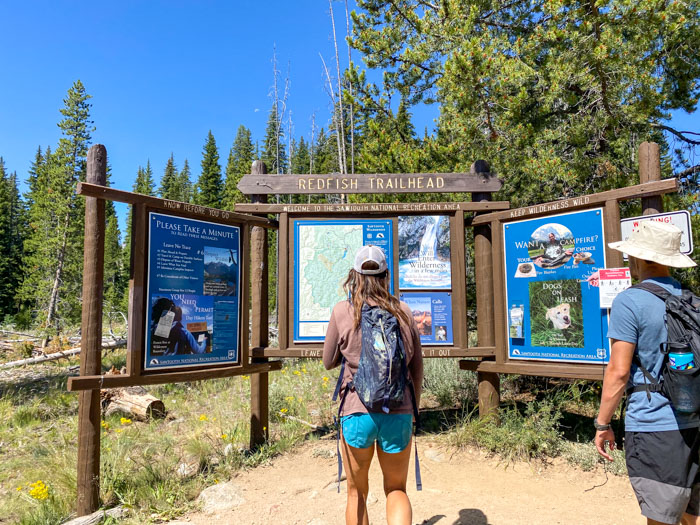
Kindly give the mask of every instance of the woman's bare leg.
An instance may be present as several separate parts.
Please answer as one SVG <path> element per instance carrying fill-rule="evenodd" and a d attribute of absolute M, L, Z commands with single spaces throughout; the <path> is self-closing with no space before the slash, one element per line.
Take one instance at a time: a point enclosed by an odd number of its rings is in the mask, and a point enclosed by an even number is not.
<path fill-rule="evenodd" d="M 374 451 L 374 443 L 369 447 L 362 449 L 349 446 L 342 438 L 341 446 L 341 450 L 347 477 L 347 503 L 345 516 L 347 525 L 368 525 L 369 522 L 367 514 L 366 503 L 368 492 L 368 474 Z"/>
<path fill-rule="evenodd" d="M 384 484 L 384 490 L 387 498 L 386 509 L 387 521 L 388 525 L 410 525 L 412 518 L 412 510 L 410 502 L 406 492 L 406 487 L 407 475 L 411 449 L 411 440 L 405 449 L 398 453 L 387 453 L 383 451 L 377 445 L 377 454 L 383 474 Z"/>

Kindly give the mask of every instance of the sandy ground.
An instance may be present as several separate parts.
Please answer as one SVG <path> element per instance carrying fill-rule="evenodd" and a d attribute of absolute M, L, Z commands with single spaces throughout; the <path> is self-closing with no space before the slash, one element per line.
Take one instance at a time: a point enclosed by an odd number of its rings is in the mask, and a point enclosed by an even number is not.
<path fill-rule="evenodd" d="M 505 463 L 474 450 L 456 452 L 442 448 L 437 444 L 420 437 L 418 441 L 424 489 L 416 493 L 412 463 L 409 472 L 408 493 L 413 506 L 413 523 L 428 525 L 573 524 L 638 524 L 645 523 L 626 477 L 617 477 L 607 473 L 600 467 L 595 472 L 584 472 L 559 461 L 546 466 L 533 463 Z M 249 524 L 290 524 L 331 525 L 344 523 L 345 483 L 341 483 L 341 494 L 337 493 L 333 475 L 336 469 L 335 441 L 308 442 L 294 452 L 275 459 L 268 465 L 240 473 L 229 482 L 220 484 L 229 499 L 216 497 L 222 508 L 190 514 L 175 521 L 170 525 Z M 369 515 L 371 523 L 385 523 L 385 498 L 382 490 L 381 471 L 375 458 L 370 473 Z"/>

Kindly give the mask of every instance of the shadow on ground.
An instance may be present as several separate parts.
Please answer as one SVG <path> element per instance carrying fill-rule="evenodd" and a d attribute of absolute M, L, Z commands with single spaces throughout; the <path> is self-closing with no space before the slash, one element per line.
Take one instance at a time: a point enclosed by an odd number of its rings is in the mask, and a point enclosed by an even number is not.
<path fill-rule="evenodd" d="M 450 525 L 489 525 L 486 515 L 480 509 L 460 509 L 458 519 Z M 447 516 L 443 515 L 436 515 L 424 521 L 419 525 L 435 525 L 442 521 Z M 448 525 L 446 522 L 444 525 Z"/>

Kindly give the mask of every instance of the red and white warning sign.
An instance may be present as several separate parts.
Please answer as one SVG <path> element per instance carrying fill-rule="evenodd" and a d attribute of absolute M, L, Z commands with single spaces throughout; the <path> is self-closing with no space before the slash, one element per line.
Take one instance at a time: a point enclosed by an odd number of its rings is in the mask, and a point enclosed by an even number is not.
<path fill-rule="evenodd" d="M 634 217 L 621 220 L 621 232 L 622 240 L 627 240 L 633 231 L 638 230 L 639 223 L 643 221 L 649 220 L 676 225 L 682 232 L 681 241 L 681 252 L 689 256 L 693 251 L 693 246 L 691 230 L 690 215 L 686 210 Z"/>

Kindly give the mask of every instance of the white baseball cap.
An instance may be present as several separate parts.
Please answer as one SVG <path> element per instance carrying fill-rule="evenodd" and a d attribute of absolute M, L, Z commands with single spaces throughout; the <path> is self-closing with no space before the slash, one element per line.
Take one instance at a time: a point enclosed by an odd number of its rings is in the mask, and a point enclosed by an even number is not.
<path fill-rule="evenodd" d="M 387 261 L 383 250 L 375 245 L 364 245 L 356 252 L 353 269 L 357 272 L 364 275 L 375 275 L 380 274 L 387 270 Z M 378 265 L 378 269 L 363 269 L 362 267 L 365 263 L 370 261 L 375 263 Z"/>
<path fill-rule="evenodd" d="M 634 231 L 626 241 L 613 242 L 608 244 L 610 248 L 620 251 L 636 258 L 655 262 L 667 266 L 680 268 L 695 267 L 696 263 L 680 251 L 681 237 L 682 233 L 680 229 L 673 225 L 649 220 L 640 222 L 638 229 Z"/>

